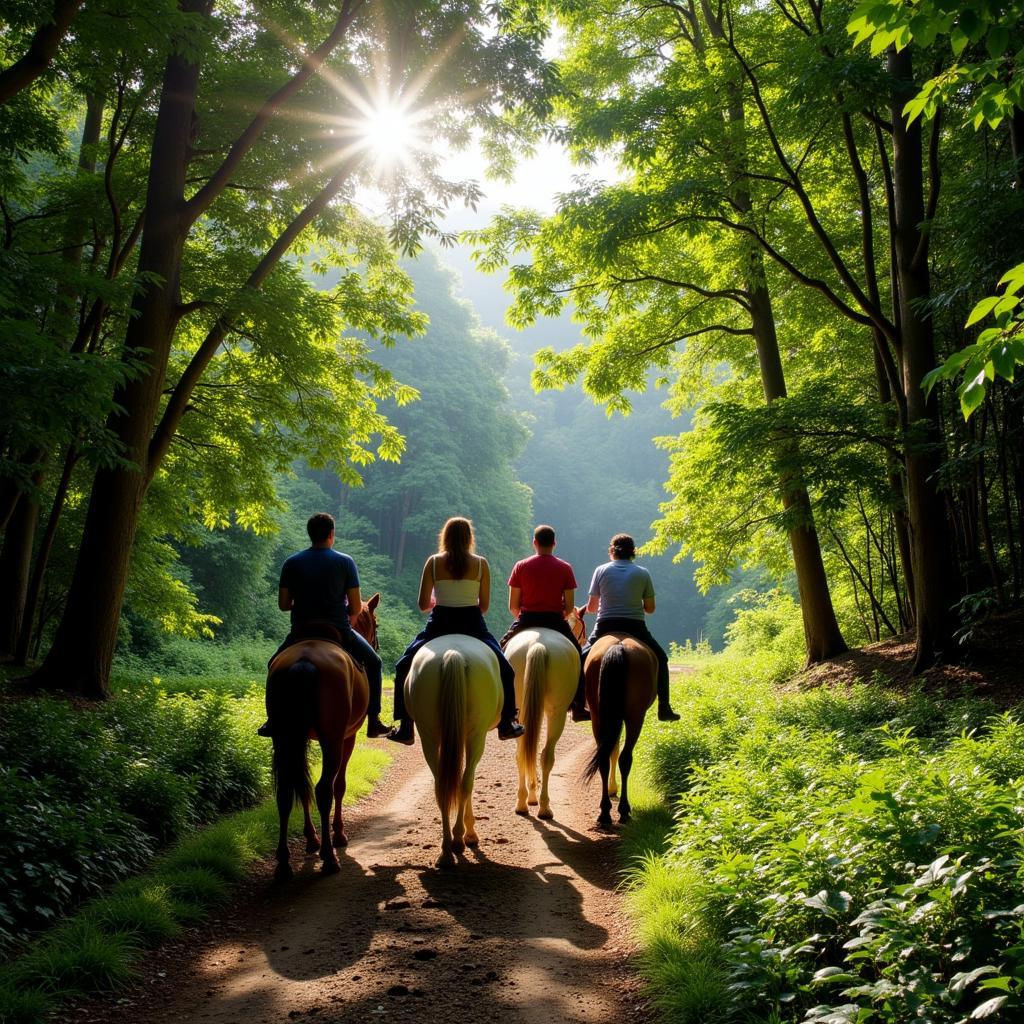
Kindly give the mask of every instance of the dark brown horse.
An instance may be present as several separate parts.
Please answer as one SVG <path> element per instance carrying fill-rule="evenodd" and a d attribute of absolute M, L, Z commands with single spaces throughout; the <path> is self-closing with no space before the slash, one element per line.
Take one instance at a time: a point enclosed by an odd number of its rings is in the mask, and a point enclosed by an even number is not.
<path fill-rule="evenodd" d="M 588 781 L 599 773 L 602 781 L 602 795 L 598 825 L 611 825 L 611 798 L 617 791 L 615 776 L 616 762 L 621 775 L 621 792 L 618 805 L 619 821 L 629 821 L 631 810 L 628 797 L 628 778 L 632 765 L 634 748 L 640 736 L 646 714 L 656 696 L 657 660 L 653 652 L 642 642 L 620 633 L 611 633 L 598 639 L 588 653 L 584 667 L 587 701 L 592 717 L 592 727 L 597 746 L 584 771 L 584 779 Z M 619 744 L 624 727 L 625 733 L 620 753 Z M 583 609 L 577 609 L 576 613 L 581 622 Z"/>
<path fill-rule="evenodd" d="M 362 669 L 339 644 L 340 634 L 329 624 L 315 623 L 293 632 L 297 640 L 275 657 L 269 668 L 267 687 L 268 712 L 274 724 L 273 747 L 273 768 L 280 825 L 275 878 L 280 882 L 292 876 L 287 839 L 288 821 L 293 804 L 300 801 L 304 811 L 307 852 L 320 852 L 323 873 L 335 873 L 341 869 L 334 848 L 347 844 L 342 817 L 342 803 L 346 787 L 346 771 L 358 730 L 366 716 L 369 696 L 368 680 Z M 321 818 L 322 842 L 310 816 L 310 801 L 314 791 L 308 760 L 309 739 L 318 739 L 322 752 L 322 773 L 315 787 L 316 802 Z M 377 593 L 363 607 L 352 625 L 377 649 L 375 609 L 380 601 Z M 331 842 L 327 840 L 333 801 L 334 812 Z"/>

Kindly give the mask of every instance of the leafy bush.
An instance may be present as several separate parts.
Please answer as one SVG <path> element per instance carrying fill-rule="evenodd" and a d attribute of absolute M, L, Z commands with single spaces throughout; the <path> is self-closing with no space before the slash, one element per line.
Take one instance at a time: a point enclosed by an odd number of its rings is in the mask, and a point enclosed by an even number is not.
<path fill-rule="evenodd" d="M 1019 1020 L 1024 1009 L 1024 866 L 1021 810 L 1024 793 L 1024 724 L 973 698 L 939 701 L 919 693 L 901 694 L 866 685 L 844 692 L 779 693 L 746 664 L 747 678 L 724 678 L 722 667 L 744 664 L 728 652 L 688 679 L 674 702 L 685 714 L 678 726 L 656 729 L 642 757 L 650 776 L 676 812 L 669 850 L 648 856 L 631 871 L 631 899 L 656 995 L 669 1021 L 706 1024 L 738 1020 L 831 1024 L 920 1020 L 946 1024 L 974 1019 Z"/>
<path fill-rule="evenodd" d="M 167 695 L 154 683 L 121 688 L 114 698 L 97 709 L 81 709 L 49 697 L 9 702 L 0 731 L 0 848 L 6 853 L 0 864 L 0 954 L 31 932 L 56 922 L 69 908 L 148 864 L 155 850 L 225 811 L 254 805 L 269 789 L 268 750 L 254 733 L 263 711 L 262 691 L 234 700 L 218 694 Z"/>

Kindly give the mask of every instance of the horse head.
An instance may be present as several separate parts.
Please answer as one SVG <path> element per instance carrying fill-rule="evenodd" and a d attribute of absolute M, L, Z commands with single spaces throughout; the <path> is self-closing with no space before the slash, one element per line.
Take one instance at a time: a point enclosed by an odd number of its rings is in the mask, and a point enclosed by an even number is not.
<path fill-rule="evenodd" d="M 565 619 L 578 643 L 582 646 L 587 642 L 588 636 L 584 618 L 586 611 L 586 605 L 575 607 Z"/>
<path fill-rule="evenodd" d="M 365 638 L 375 650 L 379 650 L 377 634 L 377 621 L 375 612 L 380 600 L 380 595 L 378 591 L 368 600 L 363 602 L 362 607 L 352 622 L 353 628 Z"/>

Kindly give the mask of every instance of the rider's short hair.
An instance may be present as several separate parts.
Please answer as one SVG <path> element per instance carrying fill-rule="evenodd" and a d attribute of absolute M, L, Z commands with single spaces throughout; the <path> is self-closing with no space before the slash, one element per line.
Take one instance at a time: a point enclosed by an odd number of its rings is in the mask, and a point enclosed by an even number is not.
<path fill-rule="evenodd" d="M 636 553 L 635 542 L 631 535 L 624 533 L 620 533 L 615 535 L 611 538 L 610 545 L 614 558 L 619 559 L 630 559 L 634 558 Z"/>
<path fill-rule="evenodd" d="M 547 548 L 553 547 L 555 543 L 555 531 L 550 525 L 538 525 L 534 531 L 534 540 L 540 547 Z"/>
<path fill-rule="evenodd" d="M 312 515 L 307 522 L 306 526 L 307 532 L 312 543 L 323 543 L 335 529 L 335 520 L 329 513 L 319 512 Z"/>

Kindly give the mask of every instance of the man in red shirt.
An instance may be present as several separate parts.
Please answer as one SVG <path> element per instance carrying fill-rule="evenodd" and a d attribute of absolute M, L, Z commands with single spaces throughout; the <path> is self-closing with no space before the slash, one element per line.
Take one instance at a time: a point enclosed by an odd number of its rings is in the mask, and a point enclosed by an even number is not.
<path fill-rule="evenodd" d="M 509 579 L 509 609 L 516 618 L 500 642 L 502 649 L 521 628 L 540 627 L 552 629 L 567 637 L 580 652 L 580 647 L 565 618 L 573 609 L 574 594 L 577 584 L 571 565 L 554 556 L 555 532 L 549 525 L 540 525 L 535 529 L 533 543 L 536 552 L 535 556 L 516 562 Z M 577 691 L 570 708 L 574 722 L 590 720 L 590 715 L 585 706 L 584 683 L 581 654 L 581 668 Z"/>

